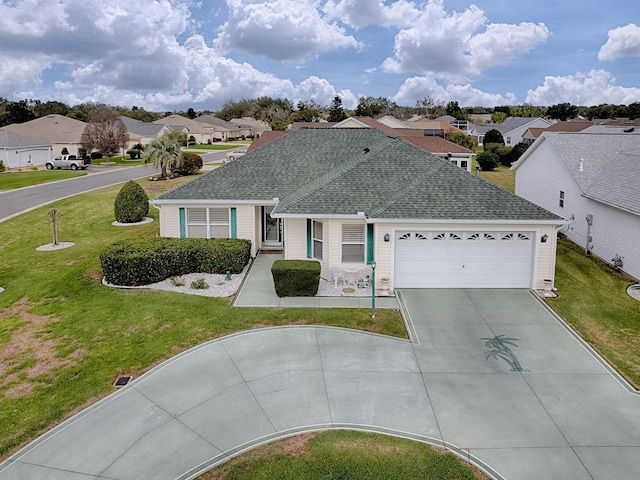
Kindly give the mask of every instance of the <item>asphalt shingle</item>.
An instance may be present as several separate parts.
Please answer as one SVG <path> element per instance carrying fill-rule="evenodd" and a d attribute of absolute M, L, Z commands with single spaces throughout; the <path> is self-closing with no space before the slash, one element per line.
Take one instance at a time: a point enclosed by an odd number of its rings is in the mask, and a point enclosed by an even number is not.
<path fill-rule="evenodd" d="M 561 220 L 557 216 L 517 196 L 483 180 L 412 144 L 374 129 L 300 129 L 248 153 L 238 160 L 210 172 L 158 197 L 159 204 L 164 200 L 245 200 L 270 201 L 274 198 L 281 199 L 274 212 L 286 215 L 356 215 L 359 211 L 372 218 L 405 219 L 456 219 L 535 220 L 550 221 Z"/>

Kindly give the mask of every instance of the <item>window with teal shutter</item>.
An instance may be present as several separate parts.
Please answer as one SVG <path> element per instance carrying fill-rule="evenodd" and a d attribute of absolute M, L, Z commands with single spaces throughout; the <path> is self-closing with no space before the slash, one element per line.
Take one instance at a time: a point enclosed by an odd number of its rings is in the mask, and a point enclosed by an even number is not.
<path fill-rule="evenodd" d="M 374 224 L 367 224 L 367 263 L 370 264 L 374 262 Z"/>
<path fill-rule="evenodd" d="M 311 259 L 312 257 L 312 221 L 311 219 L 307 219 L 307 258 Z"/>
<path fill-rule="evenodd" d="M 230 211 L 231 233 L 231 238 L 236 240 L 237 236 L 237 217 L 236 208 L 231 206 Z"/>
<path fill-rule="evenodd" d="M 179 208 L 179 230 L 180 238 L 186 238 L 186 221 L 185 208 L 181 207 L 183 208 Z"/>

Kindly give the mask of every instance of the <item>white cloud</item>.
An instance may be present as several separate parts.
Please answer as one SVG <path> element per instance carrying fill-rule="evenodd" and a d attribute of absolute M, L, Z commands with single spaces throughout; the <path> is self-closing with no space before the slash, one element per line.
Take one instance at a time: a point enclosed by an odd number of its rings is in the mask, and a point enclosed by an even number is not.
<path fill-rule="evenodd" d="M 591 70 L 588 74 L 579 73 L 567 76 L 546 76 L 542 85 L 528 91 L 525 102 L 535 105 L 552 105 L 566 102 L 576 105 L 592 106 L 605 103 L 610 104 L 627 104 L 635 102 L 640 98 L 640 88 L 634 87 L 624 87 L 616 85 L 616 80 L 610 73 L 604 70 Z"/>
<path fill-rule="evenodd" d="M 625 26 L 609 30 L 607 42 L 600 48 L 598 55 L 598 59 L 602 61 L 612 61 L 620 58 L 635 57 L 640 57 L 640 27 L 632 23 Z"/>
<path fill-rule="evenodd" d="M 414 24 L 415 18 L 419 15 L 419 11 L 412 2 L 405 0 L 400 0 L 393 2 L 389 5 L 385 5 L 384 0 L 329 0 L 322 9 L 328 16 L 354 28 L 362 28 L 371 25 L 379 25 L 389 27 L 408 27 Z"/>
<path fill-rule="evenodd" d="M 487 26 L 485 32 L 475 35 L 470 39 L 469 50 L 471 70 L 478 73 L 493 66 L 506 64 L 520 55 L 528 52 L 547 39 L 550 33 L 548 29 L 544 24 L 520 23 L 519 25 L 499 24 L 491 24 Z"/>
<path fill-rule="evenodd" d="M 450 83 L 443 85 L 437 81 L 434 77 L 426 76 L 420 76 L 418 77 L 411 77 L 406 80 L 392 99 L 397 103 L 403 105 L 415 105 L 416 101 L 424 97 L 428 97 L 445 104 L 450 101 L 457 101 L 460 105 L 471 106 L 479 106 L 492 107 L 496 105 L 512 104 L 516 104 L 516 96 L 512 93 L 508 93 L 504 95 L 484 92 L 476 88 L 469 84 L 464 84 Z"/>
<path fill-rule="evenodd" d="M 2 65 L 2 75 L 0 75 L 0 92 L 6 91 L 15 92 L 26 87 L 40 86 L 42 82 L 42 71 L 46 68 L 51 65 L 51 61 L 46 55 L 35 55 L 21 58 L 17 58 L 9 54 L 4 54 L 0 53 L 0 65 Z M 0 93 L 0 97 L 4 96 Z M 18 98 L 26 98 L 22 96 Z"/>
<path fill-rule="evenodd" d="M 426 72 L 439 78 L 458 81 L 476 76 L 489 67 L 505 64 L 520 55 L 529 51 L 547 39 L 550 31 L 542 24 L 522 23 L 518 25 L 498 24 L 488 24 L 483 32 L 479 30 L 487 23 L 484 12 L 475 5 L 470 5 L 465 11 L 448 13 L 445 9 L 443 0 L 430 0 L 414 21 L 412 27 L 399 31 L 395 38 L 394 56 L 386 59 L 382 65 L 382 70 L 391 73 L 401 73 L 419 71 Z"/>
<path fill-rule="evenodd" d="M 299 62 L 314 58 L 322 53 L 343 48 L 362 48 L 361 44 L 353 37 L 347 34 L 343 28 L 322 18 L 314 0 L 275 0 L 258 2 L 251 0 L 227 0 L 229 11 L 229 19 L 221 28 L 215 43 L 222 52 L 241 51 L 276 60 Z"/>

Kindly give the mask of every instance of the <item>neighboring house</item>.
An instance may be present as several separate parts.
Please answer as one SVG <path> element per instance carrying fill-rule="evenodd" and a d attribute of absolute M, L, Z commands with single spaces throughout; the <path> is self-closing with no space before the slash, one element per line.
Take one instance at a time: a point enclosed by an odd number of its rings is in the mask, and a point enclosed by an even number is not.
<path fill-rule="evenodd" d="M 61 154 L 63 149 L 66 148 L 69 154 L 80 155 L 79 151 L 82 147 L 82 135 L 87 123 L 61 115 L 55 114 L 51 114 L 24 123 L 8 125 L 2 128 L 4 130 L 44 140 L 52 144 L 52 150 L 51 155 L 54 157 Z"/>
<path fill-rule="evenodd" d="M 493 129 L 498 130 L 502 135 L 506 146 L 512 146 L 523 142 L 523 137 L 529 128 L 546 128 L 551 126 L 551 122 L 539 117 L 538 118 L 518 117 L 508 117 L 504 122 L 497 124 L 473 125 L 472 131 L 469 134 L 477 138 L 477 145 L 483 145 L 484 136 L 488 131 Z"/>
<path fill-rule="evenodd" d="M 6 168 L 18 168 L 32 166 L 43 166 L 52 156 L 52 144 L 46 140 L 38 139 L 12 132 L 0 129 L 0 158 Z"/>
<path fill-rule="evenodd" d="M 145 122 L 125 116 L 121 116 L 120 118 L 123 122 L 130 136 L 130 144 L 134 145 L 138 143 L 145 145 L 149 144 L 152 140 L 161 136 L 172 130 L 168 125 Z"/>
<path fill-rule="evenodd" d="M 574 133 L 581 132 L 592 125 L 593 125 L 593 122 L 586 120 L 573 120 L 569 122 L 557 122 L 550 126 L 545 128 L 540 128 L 534 127 L 528 128 L 522 137 L 522 142 L 530 145 L 544 132 L 561 132 Z"/>
<path fill-rule="evenodd" d="M 516 193 L 521 196 L 560 216 L 571 220 L 570 224 L 561 230 L 570 239 L 585 249 L 609 263 L 617 256 L 623 257 L 623 270 L 636 278 L 640 278 L 640 136 L 631 134 L 592 134 L 583 132 L 577 133 L 543 133 L 512 167 L 516 175 Z"/>
<path fill-rule="evenodd" d="M 447 160 L 457 166 L 471 172 L 472 163 L 472 159 L 475 154 L 474 152 L 462 146 L 439 137 L 435 136 L 412 136 L 408 137 L 402 137 L 407 141 L 439 157 Z"/>
<path fill-rule="evenodd" d="M 473 151 L 438 136 L 427 135 L 422 129 L 394 128 L 387 124 L 369 117 L 350 117 L 340 122 L 334 123 L 327 122 L 323 123 L 317 122 L 295 122 L 287 132 L 266 132 L 263 137 L 253 141 L 249 149 L 251 151 L 274 140 L 291 131 L 295 131 L 301 128 L 374 128 L 393 136 L 402 138 L 427 151 L 447 160 L 464 169 L 471 171 Z"/>
<path fill-rule="evenodd" d="M 523 137 L 523 143 L 530 145 L 544 132 L 572 132 L 574 133 L 582 131 L 593 125 L 593 122 L 586 120 L 575 120 L 573 121 L 560 121 L 551 125 L 551 126 L 544 128 L 534 127 L 528 128 Z"/>
<path fill-rule="evenodd" d="M 174 114 L 157 120 L 152 123 L 157 124 L 161 124 L 166 125 L 173 130 L 184 131 L 189 136 L 193 136 L 196 142 L 200 144 L 206 144 L 213 140 L 216 135 L 213 126 L 190 119 L 186 117 Z"/>
<path fill-rule="evenodd" d="M 372 128 L 299 129 L 244 155 L 241 160 L 224 165 L 155 198 L 151 203 L 160 210 L 160 235 L 168 237 L 225 237 L 249 239 L 252 243 L 252 256 L 262 249 L 283 249 L 285 259 L 316 259 L 322 264 L 322 278 L 331 279 L 333 269 L 365 270 L 375 261 L 377 278 L 388 278 L 391 288 L 522 288 L 551 289 L 553 284 L 556 243 L 556 227 L 564 221 L 558 216 L 457 167 L 401 139 Z"/>
<path fill-rule="evenodd" d="M 462 132 L 462 130 L 453 124 L 447 119 L 443 117 L 433 120 L 426 118 L 421 118 L 416 120 L 406 121 L 399 120 L 392 116 L 384 116 L 377 120 L 376 121 L 394 129 L 405 129 L 421 131 L 423 135 L 431 135 L 444 137 L 446 133 Z M 449 117 L 455 121 L 457 120 L 453 117 Z"/>
<path fill-rule="evenodd" d="M 265 121 L 255 119 L 251 117 L 243 117 L 236 119 L 231 119 L 230 123 L 238 125 L 244 128 L 250 128 L 253 136 L 256 137 L 262 136 L 263 132 L 272 130 L 270 125 Z"/>
<path fill-rule="evenodd" d="M 253 134 L 251 127 L 241 126 L 224 120 L 211 115 L 203 115 L 195 118 L 194 120 L 215 130 L 215 138 L 221 141 L 235 140 L 239 138 L 249 136 Z"/>

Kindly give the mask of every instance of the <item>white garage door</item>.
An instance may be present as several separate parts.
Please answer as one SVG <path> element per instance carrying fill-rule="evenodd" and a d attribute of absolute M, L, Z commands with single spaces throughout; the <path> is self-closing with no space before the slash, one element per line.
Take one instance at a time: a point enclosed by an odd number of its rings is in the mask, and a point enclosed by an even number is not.
<path fill-rule="evenodd" d="M 460 232 L 450 231 L 397 231 L 395 242 L 395 288 L 529 288 L 531 284 L 531 275 L 533 259 L 533 232 L 497 231 Z"/>

